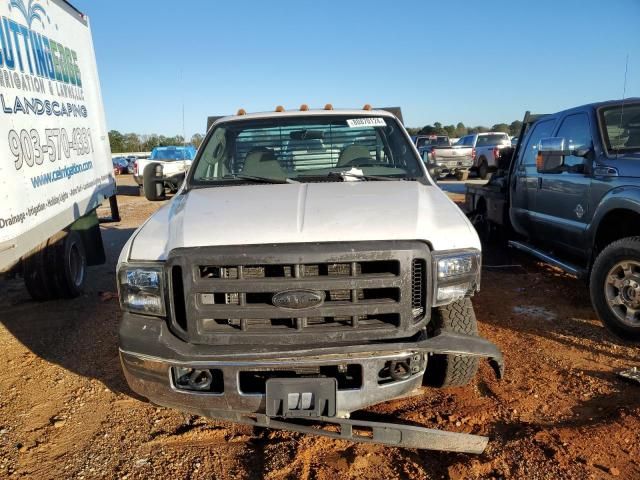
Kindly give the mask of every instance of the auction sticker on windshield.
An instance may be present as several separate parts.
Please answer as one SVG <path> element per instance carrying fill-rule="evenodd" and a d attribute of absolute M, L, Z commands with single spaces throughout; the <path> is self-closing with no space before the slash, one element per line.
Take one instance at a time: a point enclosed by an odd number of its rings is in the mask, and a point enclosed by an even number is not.
<path fill-rule="evenodd" d="M 386 127 L 386 123 L 384 119 L 380 117 L 375 117 L 371 118 L 365 118 L 347 119 L 346 122 L 350 128 L 369 127 Z"/>

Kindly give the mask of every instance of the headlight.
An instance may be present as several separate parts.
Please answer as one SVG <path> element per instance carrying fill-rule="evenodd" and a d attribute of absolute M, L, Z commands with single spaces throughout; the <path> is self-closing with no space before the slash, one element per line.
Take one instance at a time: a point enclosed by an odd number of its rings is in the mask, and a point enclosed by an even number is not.
<path fill-rule="evenodd" d="M 480 277 L 481 255 L 479 251 L 474 249 L 468 249 L 466 250 L 444 252 L 435 252 L 432 257 L 433 259 L 434 297 L 434 306 L 439 306 L 448 304 L 456 301 L 479 290 L 480 284 Z"/>
<path fill-rule="evenodd" d="M 119 271 L 118 276 L 118 283 L 120 302 L 122 309 L 138 313 L 153 315 L 164 316 L 166 312 L 164 298 L 164 271 L 162 266 L 158 265 L 129 265 L 125 264 Z"/>

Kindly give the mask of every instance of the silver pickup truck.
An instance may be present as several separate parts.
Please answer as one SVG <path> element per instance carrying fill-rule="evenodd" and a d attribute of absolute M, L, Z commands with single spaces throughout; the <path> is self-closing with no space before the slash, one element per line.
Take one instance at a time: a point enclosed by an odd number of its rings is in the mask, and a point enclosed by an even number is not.
<path fill-rule="evenodd" d="M 491 171 L 496 169 L 497 165 L 497 161 L 500 156 L 500 150 L 511 145 L 510 138 L 506 133 L 500 132 L 487 132 L 483 133 L 472 134 L 462 137 L 456 145 L 466 149 L 470 149 L 473 161 L 471 166 L 480 178 L 486 179 Z"/>
<path fill-rule="evenodd" d="M 434 146 L 428 151 L 421 152 L 423 161 L 428 164 L 435 164 L 439 169 L 438 178 L 444 178 L 450 175 L 457 175 L 462 172 L 470 170 L 473 165 L 473 149 L 463 145 L 459 142 L 454 145 Z"/>

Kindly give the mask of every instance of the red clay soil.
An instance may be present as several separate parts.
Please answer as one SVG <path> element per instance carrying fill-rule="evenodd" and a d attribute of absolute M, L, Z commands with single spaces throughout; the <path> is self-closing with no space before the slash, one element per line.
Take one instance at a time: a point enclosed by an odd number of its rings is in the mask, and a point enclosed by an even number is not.
<path fill-rule="evenodd" d="M 388 420 L 396 418 L 411 424 L 486 435 L 492 439 L 486 452 L 478 456 L 402 449 L 332 440 L 320 437 L 246 427 L 193 416 L 151 405 L 130 392 L 122 376 L 117 353 L 118 302 L 115 296 L 114 267 L 120 248 L 133 230 L 159 206 L 138 196 L 120 196 L 122 223 L 103 227 L 110 263 L 93 269 L 85 296 L 75 300 L 41 304 L 32 302 L 19 281 L 0 283 L 0 364 L 5 365 L 0 380 L 0 478 L 92 478 L 345 479 L 421 479 L 498 478 L 535 479 L 640 478 L 640 387 L 616 377 L 617 371 L 640 364 L 638 347 L 615 338 L 602 327 L 591 308 L 585 286 L 569 276 L 524 257 L 503 252 L 501 246 L 492 246 L 499 263 L 486 256 L 481 293 L 473 299 L 482 335 L 499 345 L 506 356 L 506 379 L 496 381 L 489 366 L 483 364 L 475 381 L 469 387 L 446 390 L 425 389 L 416 396 L 383 404 L 357 414 L 357 418 Z M 135 187 L 123 186 L 123 193 L 136 194 Z M 505 268 L 498 263 L 520 266 Z"/>

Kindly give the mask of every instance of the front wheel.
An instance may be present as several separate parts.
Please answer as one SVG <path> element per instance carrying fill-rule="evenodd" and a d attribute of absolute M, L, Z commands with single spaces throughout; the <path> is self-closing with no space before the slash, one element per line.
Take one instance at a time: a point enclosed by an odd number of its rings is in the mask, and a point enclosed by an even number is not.
<path fill-rule="evenodd" d="M 590 294 L 593 306 L 604 325 L 614 334 L 626 340 L 640 341 L 640 237 L 629 237 L 614 242 L 608 246 L 598 255 L 592 270 L 590 280 Z"/>
<path fill-rule="evenodd" d="M 446 355 L 434 355 L 429 358 L 424 377 L 424 383 L 430 386 L 442 388 L 468 385 L 472 381 L 478 370 L 478 357 L 448 354 Z M 431 325 L 434 330 L 440 329 L 444 331 L 478 336 L 477 322 L 472 303 L 468 297 L 464 299 L 445 306 L 434 309 Z"/>

